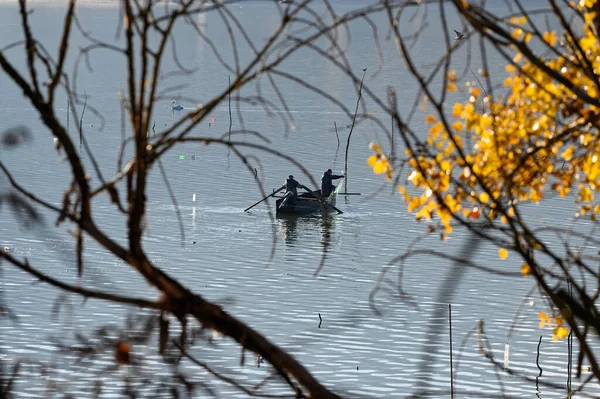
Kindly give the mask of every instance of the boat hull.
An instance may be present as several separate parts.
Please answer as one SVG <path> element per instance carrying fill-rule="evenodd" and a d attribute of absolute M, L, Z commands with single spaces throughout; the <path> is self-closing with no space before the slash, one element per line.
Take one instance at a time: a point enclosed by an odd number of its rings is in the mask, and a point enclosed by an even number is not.
<path fill-rule="evenodd" d="M 282 201 L 282 198 L 277 199 L 276 204 L 276 215 L 297 215 L 299 216 L 316 214 L 322 211 L 323 206 L 320 200 L 316 199 L 320 194 L 320 189 L 311 193 L 303 193 L 298 196 L 296 204 L 283 207 L 279 207 Z M 332 192 L 326 201 L 328 204 L 335 206 L 337 195 L 341 188 L 342 184 L 339 184 L 334 192 Z M 329 212 L 333 210 L 329 207 L 327 207 Z"/>

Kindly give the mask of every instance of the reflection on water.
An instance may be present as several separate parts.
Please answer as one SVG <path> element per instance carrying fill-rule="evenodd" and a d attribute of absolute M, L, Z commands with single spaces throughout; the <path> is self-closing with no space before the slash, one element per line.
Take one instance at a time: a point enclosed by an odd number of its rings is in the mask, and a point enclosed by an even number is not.
<path fill-rule="evenodd" d="M 298 219 L 305 220 L 309 218 L 305 217 L 300 217 L 292 215 L 278 215 L 277 218 L 279 222 L 279 230 L 283 240 L 286 245 L 293 247 L 296 243 L 298 239 L 297 224 L 298 226 Z"/>

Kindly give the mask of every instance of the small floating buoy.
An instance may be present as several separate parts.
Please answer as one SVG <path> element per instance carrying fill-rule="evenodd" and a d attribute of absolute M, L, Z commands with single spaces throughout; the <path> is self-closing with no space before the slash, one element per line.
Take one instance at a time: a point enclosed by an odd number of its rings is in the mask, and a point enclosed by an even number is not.
<path fill-rule="evenodd" d="M 581 372 L 591 372 L 591 366 L 582 366 L 581 368 Z"/>
<path fill-rule="evenodd" d="M 90 124 L 90 127 L 93 127 L 93 124 Z"/>
<path fill-rule="evenodd" d="M 8 247 L 4 247 L 4 252 L 9 253 L 10 252 L 10 248 Z"/>

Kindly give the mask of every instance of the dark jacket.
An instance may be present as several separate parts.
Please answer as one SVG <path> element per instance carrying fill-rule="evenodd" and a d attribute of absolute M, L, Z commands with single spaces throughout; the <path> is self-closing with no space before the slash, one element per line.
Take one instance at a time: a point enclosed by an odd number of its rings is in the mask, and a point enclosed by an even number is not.
<path fill-rule="evenodd" d="M 297 196 L 297 188 L 301 185 L 294 179 L 288 179 L 290 178 L 286 179 L 286 193 L 289 192 L 293 192 L 295 196 L 296 194 Z"/>
<path fill-rule="evenodd" d="M 335 187 L 332 182 L 332 180 L 339 179 L 345 177 L 342 175 L 335 175 L 326 171 L 323 175 L 321 181 L 321 192 L 323 197 L 328 197 L 335 188 Z"/>

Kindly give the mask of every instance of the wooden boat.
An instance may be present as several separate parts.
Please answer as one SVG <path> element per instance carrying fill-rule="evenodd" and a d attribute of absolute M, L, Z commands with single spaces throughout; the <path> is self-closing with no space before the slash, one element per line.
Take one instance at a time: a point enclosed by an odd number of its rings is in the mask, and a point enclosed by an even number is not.
<path fill-rule="evenodd" d="M 320 195 L 320 190 L 316 190 L 316 191 L 300 193 L 298 196 L 296 204 L 279 208 L 283 198 L 278 198 L 276 201 L 276 215 L 309 215 L 321 212 L 322 208 L 322 203 L 318 198 Z M 338 192 L 342 189 L 343 182 L 341 182 L 325 201 L 329 204 L 335 206 Z M 327 206 L 327 212 L 336 212 L 333 208 Z"/>

